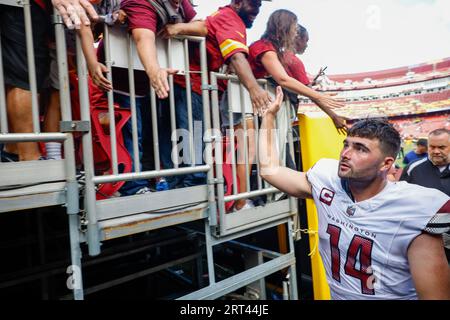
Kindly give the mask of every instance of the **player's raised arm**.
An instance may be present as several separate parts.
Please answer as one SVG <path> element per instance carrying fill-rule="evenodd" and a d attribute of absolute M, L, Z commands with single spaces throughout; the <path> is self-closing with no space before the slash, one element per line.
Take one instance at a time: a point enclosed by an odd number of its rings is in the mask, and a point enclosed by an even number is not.
<path fill-rule="evenodd" d="M 277 92 L 276 99 L 270 103 L 268 108 L 263 117 L 259 137 L 259 162 L 261 169 L 261 174 L 262 178 L 272 185 L 280 190 L 293 196 L 302 198 L 311 197 L 311 185 L 307 179 L 305 172 L 298 172 L 280 165 L 277 149 L 275 145 L 276 135 L 276 129 L 274 124 L 277 113 L 283 99 L 283 95 L 281 87 L 277 87 Z"/>

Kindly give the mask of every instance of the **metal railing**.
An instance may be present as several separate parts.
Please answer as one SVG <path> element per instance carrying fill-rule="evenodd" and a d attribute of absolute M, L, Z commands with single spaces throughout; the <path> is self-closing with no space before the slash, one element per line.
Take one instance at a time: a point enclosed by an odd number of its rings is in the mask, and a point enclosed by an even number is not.
<path fill-rule="evenodd" d="M 69 220 L 70 246 L 72 266 L 81 268 L 81 251 L 79 245 L 78 223 L 79 203 L 78 183 L 76 177 L 74 137 L 70 129 L 60 133 L 42 133 L 40 127 L 38 96 L 34 52 L 30 1 L 15 2 L 2 0 L 0 4 L 23 7 L 29 82 L 29 90 L 31 97 L 31 107 L 29 111 L 32 115 L 32 133 L 10 132 L 8 126 L 8 114 L 7 109 L 3 66 L 0 60 L 0 143 L 12 143 L 58 141 L 64 143 L 64 160 L 31 161 L 0 163 L 0 186 L 2 190 L 0 194 L 0 212 L 4 212 L 45 206 L 65 204 Z M 55 23 L 56 42 L 59 50 L 61 50 L 59 57 L 59 80 L 61 87 L 67 89 L 65 93 L 60 94 L 61 113 L 62 121 L 71 127 L 71 115 L 65 46 L 64 28 L 60 19 L 56 18 Z M 83 299 L 82 287 L 76 287 L 73 291 L 75 299 Z M 0 57 L 3 57 L 2 49 L 0 45 Z"/>
<path fill-rule="evenodd" d="M 85 178 L 83 215 L 79 215 L 79 188 L 76 178 L 75 149 L 73 134 L 80 124 L 73 121 L 71 111 L 71 102 L 64 26 L 59 16 L 54 19 L 62 117 L 62 133 L 41 133 L 40 126 L 32 38 L 29 2 L 24 1 L 30 86 L 32 97 L 33 133 L 9 133 L 8 128 L 8 119 L 3 77 L 3 68 L 0 60 L 0 143 L 35 141 L 64 141 L 64 160 L 0 163 L 0 187 L 22 184 L 53 182 L 63 182 L 60 191 L 65 195 L 57 200 L 44 202 L 36 199 L 27 203 L 27 207 L 62 204 L 67 206 L 72 264 L 81 271 L 81 242 L 87 242 L 89 254 L 93 256 L 100 254 L 101 241 L 197 220 L 204 219 L 206 252 L 210 285 L 192 296 L 200 298 L 212 298 L 285 268 L 289 269 L 291 285 L 291 298 L 297 298 L 295 273 L 295 257 L 292 237 L 289 237 L 290 251 L 230 279 L 225 280 L 227 290 L 220 289 L 224 282 L 215 283 L 214 262 L 212 247 L 230 240 L 276 226 L 285 225 L 291 235 L 295 232 L 291 218 L 297 211 L 294 198 L 277 199 L 278 190 L 264 183 L 260 177 L 260 169 L 255 158 L 257 188 L 251 188 L 251 170 L 249 163 L 247 138 L 243 140 L 246 170 L 247 190 L 238 190 L 235 152 L 231 152 L 232 183 L 233 193 L 226 196 L 223 175 L 223 164 L 221 124 L 217 80 L 229 80 L 228 93 L 229 101 L 238 96 L 238 109 L 229 109 L 231 123 L 228 138 L 234 151 L 233 112 L 248 113 L 249 104 L 248 93 L 235 76 L 212 73 L 208 82 L 206 43 L 204 38 L 185 36 L 163 42 L 158 41 L 158 55 L 161 67 L 177 68 L 185 78 L 188 124 L 188 151 L 191 161 L 189 166 L 180 167 L 176 161 L 171 169 L 161 168 L 158 132 L 158 100 L 153 89 L 149 91 L 153 141 L 154 170 L 142 171 L 139 156 L 134 69 L 141 69 L 133 40 L 122 28 L 105 26 L 104 36 L 106 65 L 109 71 L 108 78 L 113 84 L 112 67 L 124 67 L 128 69 L 133 151 L 134 172 L 121 173 L 118 158 L 114 95 L 112 91 L 107 93 L 111 155 L 111 173 L 96 176 L 92 130 L 82 131 L 83 165 Z M 206 185 L 183 188 L 127 197 L 114 197 L 98 201 L 96 195 L 99 184 L 184 175 L 191 173 L 207 173 Z M 202 90 L 204 161 L 196 159 L 194 135 L 189 63 L 189 45 L 192 41 L 199 46 Z M 76 36 L 76 51 L 81 125 L 91 123 L 92 116 L 90 108 L 86 62 L 82 53 L 80 37 Z M 254 208 L 227 213 L 225 206 L 227 202 L 251 198 L 266 195 L 266 203 Z M 176 115 L 177 108 L 174 94 L 174 78 L 169 76 L 170 89 L 169 102 L 171 131 L 177 130 Z M 289 144 L 289 152 L 293 158 L 292 134 L 289 126 L 280 137 L 279 144 L 284 147 L 287 138 Z M 73 288 L 75 299 L 84 299 L 81 272 L 77 276 L 78 285 Z M 259 122 L 255 115 L 253 121 L 256 149 L 258 144 Z M 290 121 L 290 108 L 286 106 L 287 112 L 276 121 Z M 17 209 L 17 204 L 6 209 L 0 193 L 0 204 L 5 211 Z M 177 140 L 172 140 L 173 153 L 178 154 Z M 248 137 L 248 129 L 244 120 L 243 125 L 243 137 Z M 15 179 L 19 171 L 28 173 Z M 261 85 L 270 90 L 266 82 L 261 80 Z M 246 281 L 241 280 L 254 272 Z M 24 188 L 23 195 L 28 195 Z M 11 2 L 3 0 L 2 4 Z"/>
<path fill-rule="evenodd" d="M 259 133 L 259 119 L 253 113 L 248 92 L 243 85 L 239 83 L 237 76 L 214 73 L 211 73 L 211 87 L 217 87 L 219 80 L 228 80 L 227 91 L 227 103 L 225 99 L 219 102 L 219 96 L 217 91 L 212 91 L 213 130 L 218 133 L 223 128 L 220 115 L 220 104 L 222 103 L 222 110 L 228 114 L 229 122 L 227 126 L 227 131 L 225 136 L 230 144 L 229 153 L 224 161 L 231 166 L 232 176 L 232 194 L 225 196 L 225 189 L 222 166 L 224 162 L 216 160 L 223 159 L 222 151 L 223 135 L 215 138 L 215 154 L 216 158 L 215 168 L 217 183 L 218 227 L 214 235 L 221 237 L 244 230 L 250 230 L 255 227 L 297 214 L 297 205 L 294 198 L 288 196 L 286 200 L 275 201 L 279 198 L 272 195 L 279 194 L 279 190 L 262 181 L 260 174 L 258 145 Z M 294 151 L 291 124 L 291 107 L 287 99 L 283 104 L 276 120 L 279 128 L 277 141 L 281 163 L 286 163 L 286 150 L 285 145 L 288 141 L 289 156 L 294 161 Z M 253 130 L 248 130 L 246 121 L 241 121 L 242 133 L 243 137 L 239 152 L 244 152 L 245 176 L 247 189 L 238 191 L 237 166 L 235 147 L 237 137 L 234 120 L 236 113 L 243 120 L 251 116 L 253 124 Z M 226 202 L 261 196 L 266 196 L 265 203 L 254 208 L 231 212 L 226 210 Z M 257 186 L 251 190 L 251 174 L 249 166 L 249 147 L 247 137 L 254 135 L 255 160 L 256 174 L 252 176 L 256 181 Z M 274 96 L 275 89 L 268 84 L 266 80 L 258 80 L 262 87 Z M 215 221 L 210 225 L 215 225 Z"/>
<path fill-rule="evenodd" d="M 152 88 L 149 93 L 150 97 L 150 107 L 152 116 L 153 154 L 155 166 L 155 170 L 141 171 L 138 152 L 138 140 L 133 70 L 135 66 L 137 56 L 134 43 L 130 37 L 119 27 L 110 27 L 105 25 L 104 39 L 106 64 L 109 70 L 114 66 L 128 67 L 134 158 L 134 172 L 120 173 L 118 168 L 116 131 L 114 112 L 114 97 L 112 92 L 108 92 L 108 102 L 110 139 L 112 159 L 112 173 L 99 176 L 94 175 L 94 159 L 91 151 L 92 138 L 85 134 L 83 141 L 83 148 L 88 151 L 84 153 L 84 161 L 86 176 L 86 186 L 85 205 L 87 216 L 87 240 L 90 255 L 100 254 L 100 240 L 107 240 L 108 236 L 102 237 L 100 221 L 120 218 L 125 219 L 128 223 L 142 220 L 141 214 L 151 213 L 160 220 L 157 214 L 163 210 L 170 216 L 170 212 L 179 213 L 179 207 L 184 207 L 184 211 L 192 210 L 194 217 L 180 216 L 171 223 L 182 223 L 199 217 L 204 218 L 210 214 L 206 211 L 215 212 L 215 199 L 212 169 L 211 149 L 209 139 L 205 138 L 205 163 L 196 162 L 193 156 L 190 166 L 179 167 L 177 161 L 173 163 L 174 168 L 161 169 L 159 148 L 157 102 L 155 92 Z M 95 186 L 99 184 L 182 175 L 203 172 L 207 174 L 207 184 L 190 188 L 167 190 L 146 195 L 123 198 L 112 198 L 99 201 L 95 199 Z M 176 60 L 189 61 L 188 43 L 195 42 L 200 46 L 200 61 L 202 68 L 201 72 L 203 85 L 207 85 L 206 66 L 206 54 L 205 39 L 197 37 L 184 37 L 180 39 L 167 41 L 167 49 L 160 52 L 159 56 L 167 58 L 161 60 L 168 62 L 166 66 L 162 63 L 161 67 L 173 68 L 173 55 L 184 57 Z M 194 155 L 194 149 L 191 93 L 189 83 L 189 64 L 185 63 L 184 75 L 187 83 L 187 104 L 189 128 L 189 154 Z M 206 137 L 210 129 L 209 98 L 208 90 L 204 90 L 202 95 L 204 132 Z M 170 96 L 169 100 L 171 124 L 171 131 L 174 132 L 177 128 L 175 120 L 176 112 L 173 76 L 170 76 Z M 81 100 L 82 120 L 88 121 L 90 117 L 88 100 L 85 94 L 80 94 Z M 79 63 L 79 71 L 80 87 L 86 87 L 85 68 L 84 63 Z M 203 202 L 204 213 L 200 217 L 194 209 Z M 178 154 L 177 141 L 172 139 L 173 153 Z M 137 231 L 130 227 L 130 234 Z M 109 72 L 109 80 L 115 83 Z M 139 231 L 142 231 L 142 223 L 139 223 Z M 113 43 L 114 53 L 110 50 Z M 154 228 L 150 224 L 147 228 Z M 82 57 L 79 51 L 77 56 Z"/>

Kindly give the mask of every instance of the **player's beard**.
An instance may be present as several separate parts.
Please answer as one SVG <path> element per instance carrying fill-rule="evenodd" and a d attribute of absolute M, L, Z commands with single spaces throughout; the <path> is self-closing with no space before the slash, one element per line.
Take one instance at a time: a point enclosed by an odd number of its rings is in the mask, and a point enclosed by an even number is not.
<path fill-rule="evenodd" d="M 237 12 L 239 13 L 238 14 L 241 19 L 244 23 L 244 24 L 248 30 L 249 29 L 251 28 L 253 24 L 253 20 L 250 19 L 250 15 L 246 12 L 242 10 L 241 10 Z"/>
<path fill-rule="evenodd" d="M 338 175 L 340 178 L 358 180 L 367 180 L 367 178 L 371 179 L 367 176 L 367 170 L 365 169 L 360 169 L 356 170 L 354 166 L 353 166 L 347 162 L 343 162 L 342 159 L 339 163 L 338 171 Z M 341 164 L 343 164 L 346 166 L 344 170 L 341 169 Z"/>
<path fill-rule="evenodd" d="M 353 174 L 353 169 L 351 165 L 341 160 L 339 161 L 338 172 L 338 176 L 345 179 L 352 178 Z M 343 163 L 345 166 L 345 167 L 342 171 L 341 166 Z"/>
<path fill-rule="evenodd" d="M 341 170 L 342 159 L 339 163 L 338 172 L 338 176 L 342 179 L 347 179 L 351 183 L 362 185 L 367 185 L 371 183 L 377 179 L 377 171 L 374 166 L 368 166 L 361 168 L 356 169 L 355 166 L 348 164 L 350 163 L 343 162 L 349 167 L 345 170 Z"/>

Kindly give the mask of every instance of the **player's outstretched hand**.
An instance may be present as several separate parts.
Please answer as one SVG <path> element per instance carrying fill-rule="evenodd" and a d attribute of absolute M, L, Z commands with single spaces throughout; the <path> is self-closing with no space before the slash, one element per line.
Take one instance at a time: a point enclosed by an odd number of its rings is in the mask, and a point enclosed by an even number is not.
<path fill-rule="evenodd" d="M 276 115 L 280 108 L 281 104 L 283 100 L 283 92 L 281 87 L 279 86 L 277 86 L 276 91 L 276 96 L 274 100 L 270 102 L 264 114 L 264 116 L 270 114 L 274 116 L 276 116 Z"/>

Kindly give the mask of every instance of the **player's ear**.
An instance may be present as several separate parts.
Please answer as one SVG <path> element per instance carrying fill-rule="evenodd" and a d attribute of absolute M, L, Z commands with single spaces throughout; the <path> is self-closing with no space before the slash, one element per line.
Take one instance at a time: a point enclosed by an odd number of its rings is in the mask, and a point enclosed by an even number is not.
<path fill-rule="evenodd" d="M 395 159 L 392 157 L 385 157 L 384 160 L 381 165 L 380 170 L 383 171 L 389 171 L 389 170 L 393 164 L 394 166 Z"/>

